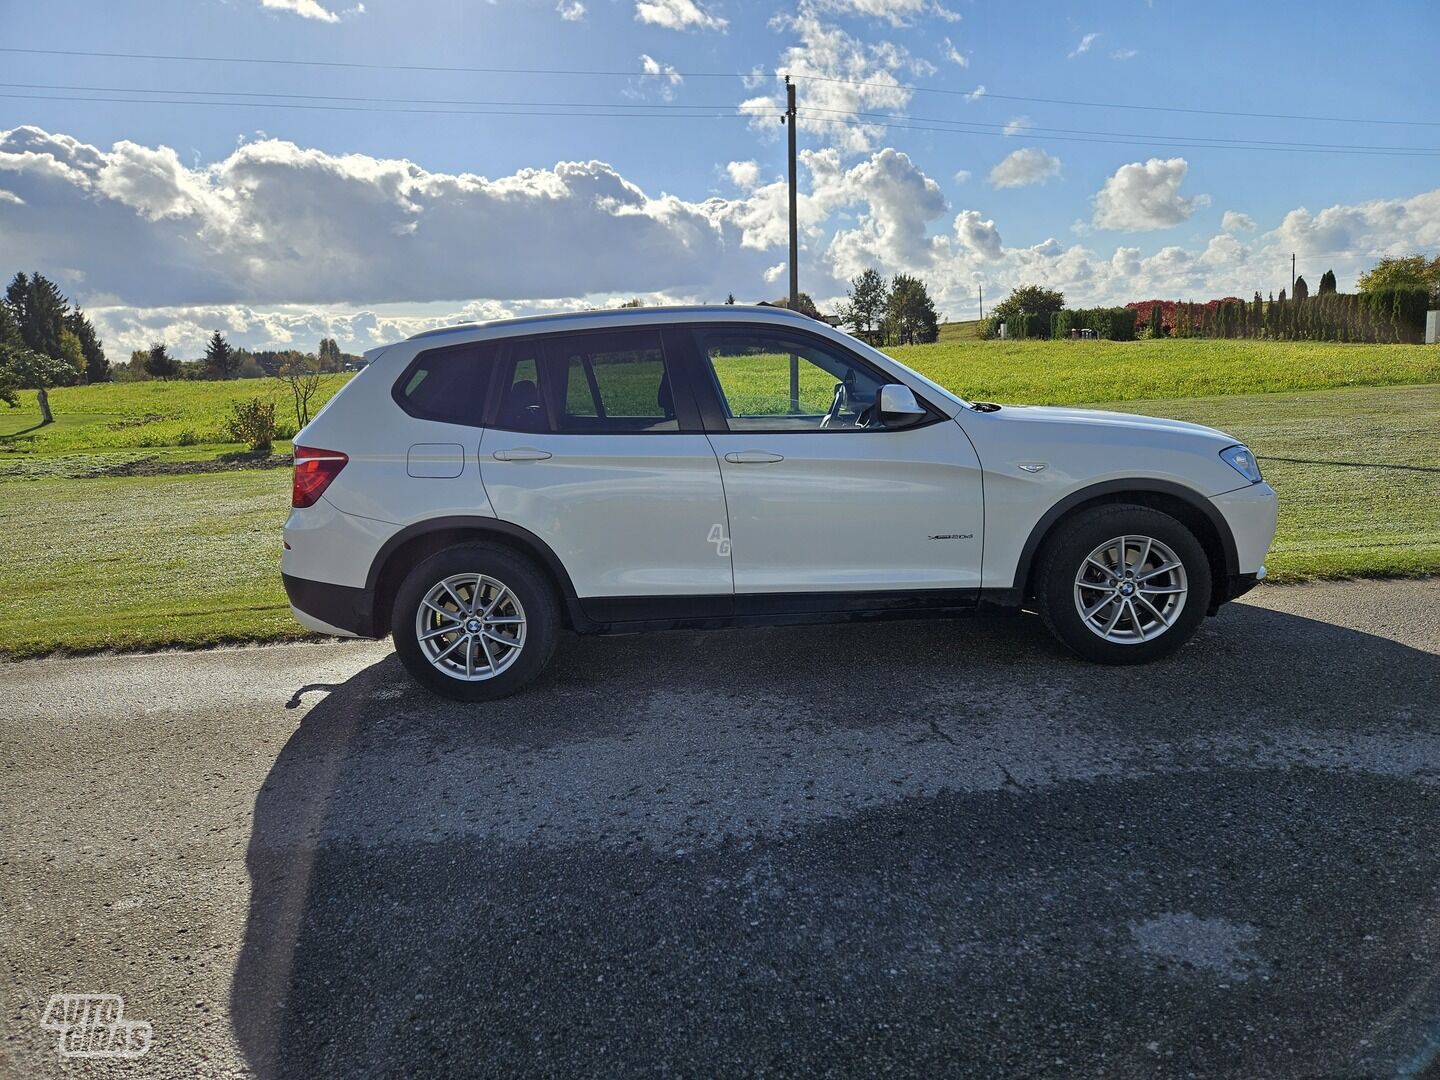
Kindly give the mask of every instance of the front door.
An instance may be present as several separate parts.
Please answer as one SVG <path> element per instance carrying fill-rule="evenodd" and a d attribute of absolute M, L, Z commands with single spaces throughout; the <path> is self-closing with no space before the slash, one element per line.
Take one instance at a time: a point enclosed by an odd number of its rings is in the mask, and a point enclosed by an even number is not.
<path fill-rule="evenodd" d="M 580 598 L 618 598 L 614 605 L 587 605 L 587 610 L 606 618 L 636 618 L 654 614 L 727 614 L 733 587 L 723 490 L 715 453 L 700 428 L 696 408 L 685 394 L 676 394 L 659 329 L 554 334 L 509 343 L 497 402 L 480 447 L 481 477 L 496 516 L 525 528 L 545 541 L 565 565 Z M 641 601 L 699 595 L 724 599 L 712 606 L 647 604 Z"/>
<path fill-rule="evenodd" d="M 803 332 L 767 327 L 715 327 L 694 332 L 702 379 L 720 399 L 724 430 L 709 435 L 720 461 L 730 522 L 737 611 L 743 594 L 979 589 L 983 530 L 983 502 L 979 459 L 959 425 L 939 414 L 912 426 L 892 429 L 878 424 L 872 414 L 878 387 L 893 380 L 838 344 Z"/>

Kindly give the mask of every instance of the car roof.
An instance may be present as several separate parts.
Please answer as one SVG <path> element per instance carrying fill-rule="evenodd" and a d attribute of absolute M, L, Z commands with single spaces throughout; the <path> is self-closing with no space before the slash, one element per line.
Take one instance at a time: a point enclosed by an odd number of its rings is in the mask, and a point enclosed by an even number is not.
<path fill-rule="evenodd" d="M 476 331 L 514 328 L 518 332 L 531 328 L 558 329 L 568 326 L 620 326 L 658 322 L 708 321 L 742 317 L 748 321 L 772 321 L 778 324 L 821 326 L 829 325 L 803 313 L 771 305 L 676 305 L 612 309 L 596 309 L 454 324 L 421 332 L 406 339 L 410 341 L 470 333 Z"/>

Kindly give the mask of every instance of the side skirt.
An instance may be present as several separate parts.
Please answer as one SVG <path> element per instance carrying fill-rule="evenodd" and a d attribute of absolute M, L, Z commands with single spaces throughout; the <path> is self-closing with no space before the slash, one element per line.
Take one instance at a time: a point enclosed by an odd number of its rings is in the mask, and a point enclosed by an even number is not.
<path fill-rule="evenodd" d="M 846 592 L 767 594 L 741 594 L 733 596 L 687 596 L 572 598 L 567 600 L 573 626 L 580 633 L 626 633 L 671 629 L 704 629 L 750 626 L 773 626 L 892 620 L 948 618 L 973 614 L 981 607 L 982 589 L 957 589 L 953 590 L 920 590 L 894 593 Z M 985 604 L 987 611 L 997 605 Z"/>

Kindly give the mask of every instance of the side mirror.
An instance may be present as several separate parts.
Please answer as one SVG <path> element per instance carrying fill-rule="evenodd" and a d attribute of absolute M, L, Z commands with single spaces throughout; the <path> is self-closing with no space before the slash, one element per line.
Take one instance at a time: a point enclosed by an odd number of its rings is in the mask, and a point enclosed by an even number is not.
<path fill-rule="evenodd" d="M 928 415 L 927 410 L 918 402 L 910 388 L 901 384 L 886 384 L 879 389 L 875 407 L 876 415 L 880 425 L 886 428 L 901 428 L 917 423 Z"/>

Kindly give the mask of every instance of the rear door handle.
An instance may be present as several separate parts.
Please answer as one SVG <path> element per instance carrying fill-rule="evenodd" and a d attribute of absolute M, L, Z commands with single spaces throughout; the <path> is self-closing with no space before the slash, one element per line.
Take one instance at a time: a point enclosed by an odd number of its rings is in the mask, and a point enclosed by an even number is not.
<path fill-rule="evenodd" d="M 783 461 L 783 455 L 772 452 L 760 450 L 752 450 L 740 452 L 731 452 L 724 455 L 727 462 L 738 464 L 749 464 L 772 463 Z"/>
<path fill-rule="evenodd" d="M 551 453 L 530 447 L 521 447 L 517 448 L 497 450 L 492 455 L 495 460 L 502 461 L 538 461 L 548 459 L 552 457 Z"/>

